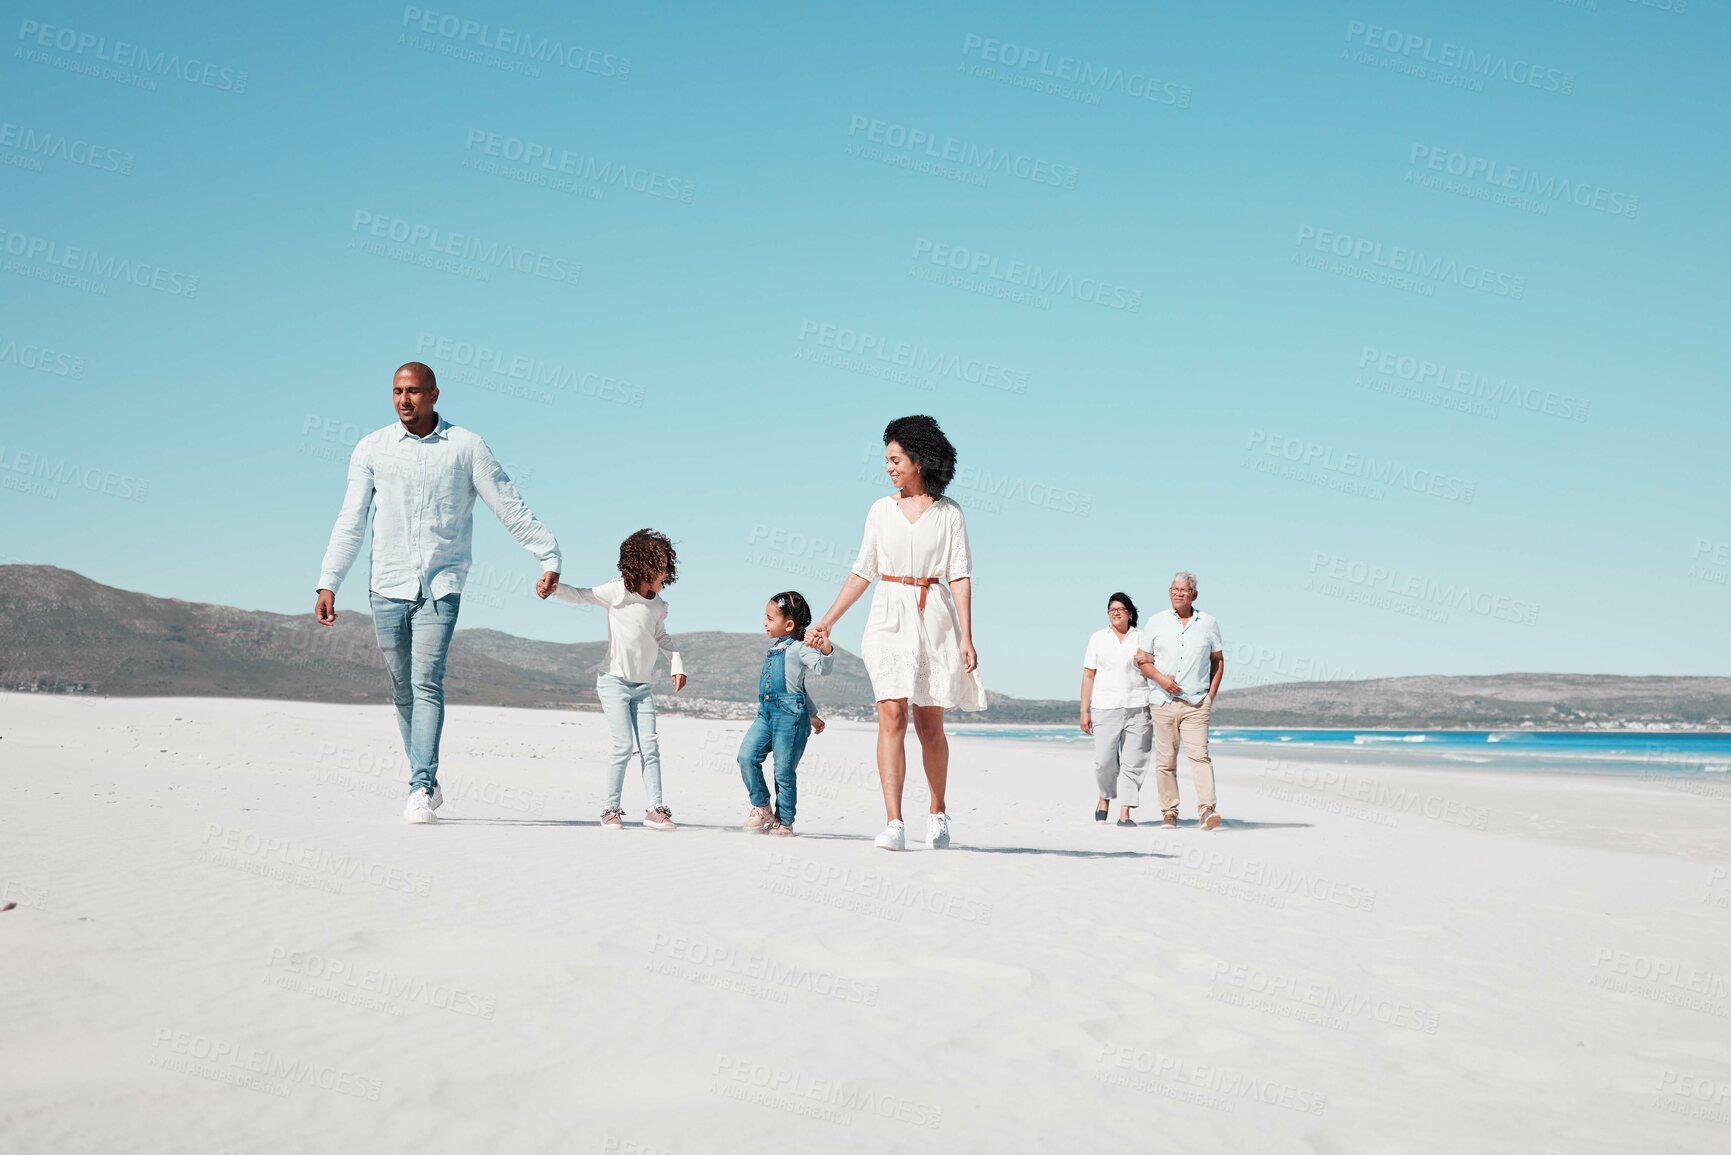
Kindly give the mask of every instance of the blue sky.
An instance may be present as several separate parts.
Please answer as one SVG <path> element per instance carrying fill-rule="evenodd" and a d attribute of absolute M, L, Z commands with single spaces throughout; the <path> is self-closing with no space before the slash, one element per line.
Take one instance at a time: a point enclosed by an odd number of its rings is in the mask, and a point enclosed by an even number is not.
<path fill-rule="evenodd" d="M 310 5 L 270 7 L 30 4 L 12 10 L 0 87 L 0 559 L 59 565 L 125 589 L 281 612 L 307 612 L 354 436 L 390 422 L 390 371 L 417 357 L 440 371 L 443 415 L 484 435 L 564 546 L 567 581 L 606 579 L 623 535 L 653 525 L 680 543 L 671 628 L 753 630 L 766 596 L 790 586 L 827 605 L 857 547 L 884 423 L 907 412 L 937 415 L 960 449 L 976 562 L 977 641 L 988 686 L 1032 697 L 1074 694 L 1082 645 L 1118 588 L 1157 609 L 1173 569 L 1193 569 L 1228 638 L 1229 685 L 1303 678 L 1524 671 L 1720 674 L 1731 637 L 1724 326 L 1726 16 L 1711 5 L 1376 4 L 806 6 Z M 463 623 L 562 641 L 603 637 L 602 617 L 533 601 L 534 563 L 483 510 Z M 1616 648 L 1605 625 L 1624 616 L 1643 644 Z M 365 610 L 359 562 L 338 609 Z M 854 644 L 863 608 L 838 633 Z"/>

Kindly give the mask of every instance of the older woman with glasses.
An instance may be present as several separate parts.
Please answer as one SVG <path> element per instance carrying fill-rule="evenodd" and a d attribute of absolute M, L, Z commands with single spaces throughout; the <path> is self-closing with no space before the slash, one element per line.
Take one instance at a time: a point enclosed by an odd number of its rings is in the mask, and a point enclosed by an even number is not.
<path fill-rule="evenodd" d="M 1095 738 L 1095 771 L 1099 792 L 1094 818 L 1103 824 L 1108 818 L 1112 800 L 1120 799 L 1119 827 L 1135 827 L 1129 812 L 1140 803 L 1140 789 L 1148 765 L 1152 742 L 1148 686 L 1135 661 L 1140 645 L 1137 608 L 1129 595 L 1118 591 L 1108 598 L 1108 625 L 1092 634 L 1085 652 L 1081 690 L 1080 729 Z"/>

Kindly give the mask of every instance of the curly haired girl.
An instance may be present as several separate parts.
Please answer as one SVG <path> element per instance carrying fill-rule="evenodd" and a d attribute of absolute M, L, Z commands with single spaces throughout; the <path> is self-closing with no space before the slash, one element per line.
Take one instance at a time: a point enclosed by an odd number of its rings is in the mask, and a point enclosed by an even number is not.
<path fill-rule="evenodd" d="M 605 829 L 622 829 L 624 815 L 621 805 L 624 776 L 633 749 L 638 750 L 649 805 L 643 825 L 656 830 L 675 830 L 670 809 L 664 804 L 655 709 L 650 684 L 660 652 L 668 655 L 675 693 L 687 683 L 681 660 L 664 628 L 669 606 L 658 594 L 676 579 L 677 554 L 669 537 L 647 527 L 630 535 L 620 546 L 618 566 L 620 578 L 589 588 L 560 585 L 553 596 L 563 603 L 604 606 L 608 617 L 608 652 L 596 683 L 597 694 L 612 735 L 608 788 L 600 825 Z"/>

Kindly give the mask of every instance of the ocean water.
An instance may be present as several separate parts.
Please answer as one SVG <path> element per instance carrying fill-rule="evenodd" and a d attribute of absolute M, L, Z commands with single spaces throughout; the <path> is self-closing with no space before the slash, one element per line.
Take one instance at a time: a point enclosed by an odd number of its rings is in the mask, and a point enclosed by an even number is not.
<path fill-rule="evenodd" d="M 1211 729 L 1211 743 L 1222 752 L 1311 760 L 1416 764 L 1521 772 L 1698 777 L 1722 784 L 1731 795 L 1731 733 L 1660 731 L 1389 730 L 1270 729 L 1219 727 Z M 955 736 L 1050 743 L 1056 747 L 1091 745 L 1092 739 L 1074 726 L 961 726 L 951 728 Z"/>

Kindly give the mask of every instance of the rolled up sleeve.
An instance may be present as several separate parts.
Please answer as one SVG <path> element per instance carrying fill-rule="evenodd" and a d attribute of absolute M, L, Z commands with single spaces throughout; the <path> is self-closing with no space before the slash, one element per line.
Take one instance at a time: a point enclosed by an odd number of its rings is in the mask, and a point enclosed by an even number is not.
<path fill-rule="evenodd" d="M 827 654 L 812 646 L 801 644 L 799 656 L 801 664 L 810 672 L 820 675 L 828 674 L 833 658 L 833 653 Z"/>
<path fill-rule="evenodd" d="M 681 656 L 665 629 L 664 617 L 657 620 L 655 626 L 655 640 L 660 650 L 668 656 L 671 676 L 679 676 L 685 673 Z"/>
<path fill-rule="evenodd" d="M 321 566 L 318 588 L 336 592 L 359 552 L 375 490 L 373 471 L 368 443 L 364 440 L 356 446 L 351 456 L 344 500 L 331 534 Z"/>
<path fill-rule="evenodd" d="M 477 494 L 519 544 L 537 558 L 544 572 L 559 572 L 563 568 L 559 547 L 554 536 L 532 513 L 484 440 L 477 439 L 471 458 L 472 479 Z"/>
<path fill-rule="evenodd" d="M 950 534 L 946 580 L 953 582 L 971 577 L 972 566 L 971 551 L 965 517 L 960 507 L 956 506 L 949 521 Z"/>
<path fill-rule="evenodd" d="M 868 514 L 862 537 L 862 544 L 851 571 L 869 582 L 877 580 L 880 575 L 876 537 L 874 525 L 875 507 Z"/>

